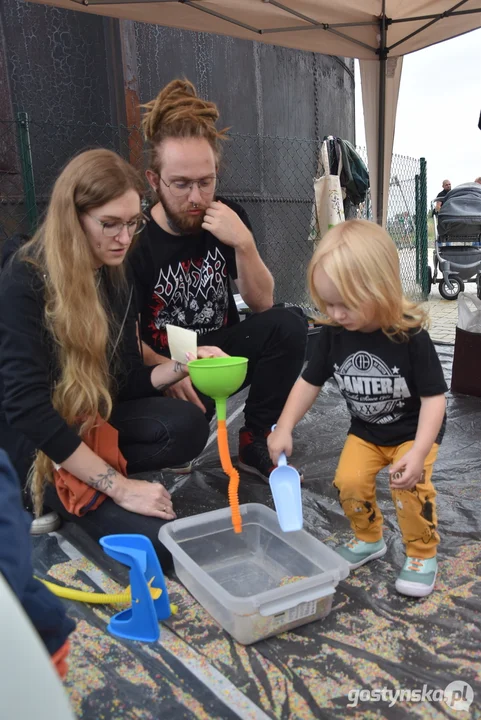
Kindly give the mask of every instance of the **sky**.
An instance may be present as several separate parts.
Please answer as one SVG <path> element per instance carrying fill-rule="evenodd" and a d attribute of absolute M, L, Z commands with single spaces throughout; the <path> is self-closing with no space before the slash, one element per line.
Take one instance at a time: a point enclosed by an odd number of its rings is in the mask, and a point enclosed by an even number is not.
<path fill-rule="evenodd" d="M 394 152 L 413 157 L 425 157 L 427 162 L 428 188 L 428 204 L 440 192 L 443 179 L 451 180 L 453 187 L 464 182 L 471 182 L 481 174 L 481 130 L 477 128 L 481 109 L 481 28 L 470 33 L 405 56 L 401 79 L 394 144 Z M 365 146 L 363 121 L 361 87 L 358 65 L 356 60 L 356 145 Z"/>

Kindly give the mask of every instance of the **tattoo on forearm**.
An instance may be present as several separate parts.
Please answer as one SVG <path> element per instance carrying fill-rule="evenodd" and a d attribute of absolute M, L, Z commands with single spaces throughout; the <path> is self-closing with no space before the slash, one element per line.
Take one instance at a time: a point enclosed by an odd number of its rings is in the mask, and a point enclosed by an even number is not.
<path fill-rule="evenodd" d="M 178 382 L 178 380 L 173 380 L 173 381 L 155 386 L 156 391 L 163 391 Z M 185 372 L 185 365 L 175 360 L 173 371 L 175 373 L 181 373 Z"/>
<path fill-rule="evenodd" d="M 97 490 L 105 492 L 113 488 L 113 478 L 117 475 L 117 471 L 113 468 L 107 464 L 105 464 L 106 470 L 104 473 L 101 473 L 95 477 L 89 476 L 89 484 Z"/>
<path fill-rule="evenodd" d="M 155 386 L 155 390 L 161 392 L 170 387 L 170 386 L 175 383 L 165 383 L 167 384 L 162 384 Z"/>

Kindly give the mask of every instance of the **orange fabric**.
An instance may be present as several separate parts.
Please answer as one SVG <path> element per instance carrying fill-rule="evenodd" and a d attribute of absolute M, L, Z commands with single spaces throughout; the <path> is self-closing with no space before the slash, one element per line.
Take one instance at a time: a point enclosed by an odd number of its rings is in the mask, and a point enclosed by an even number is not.
<path fill-rule="evenodd" d="M 52 657 L 52 661 L 58 674 L 63 681 L 68 673 L 68 664 L 67 660 L 70 650 L 70 645 L 68 639 L 56 652 Z"/>
<path fill-rule="evenodd" d="M 64 469 L 54 470 L 54 481 L 59 498 L 68 512 L 80 516 L 97 508 L 104 501 L 107 496 L 103 493 L 88 485 Z M 119 449 L 118 442 L 118 433 L 116 429 L 98 416 L 95 425 L 82 439 L 97 455 L 122 475 L 126 475 L 127 467 L 126 461 Z"/>

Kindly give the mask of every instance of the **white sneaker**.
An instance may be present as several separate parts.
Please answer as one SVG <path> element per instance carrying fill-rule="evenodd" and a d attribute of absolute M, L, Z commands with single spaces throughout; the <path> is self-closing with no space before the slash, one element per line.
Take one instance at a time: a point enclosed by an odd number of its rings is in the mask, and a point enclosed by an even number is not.
<path fill-rule="evenodd" d="M 30 531 L 30 535 L 38 535 L 47 534 L 56 530 L 60 527 L 61 523 L 60 516 L 55 512 L 49 512 L 33 520 Z"/>

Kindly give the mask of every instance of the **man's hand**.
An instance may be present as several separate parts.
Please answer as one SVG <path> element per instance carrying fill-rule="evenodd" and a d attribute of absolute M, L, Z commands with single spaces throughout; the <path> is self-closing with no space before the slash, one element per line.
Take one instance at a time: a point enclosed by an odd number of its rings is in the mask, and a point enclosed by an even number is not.
<path fill-rule="evenodd" d="M 141 480 L 123 478 L 122 482 L 118 483 L 118 489 L 112 498 L 117 505 L 131 512 L 146 516 L 157 517 L 163 520 L 171 520 L 176 518 L 170 495 L 163 485 Z"/>
<path fill-rule="evenodd" d="M 202 225 L 202 228 L 210 232 L 223 243 L 236 249 L 244 247 L 254 242 L 252 234 L 234 210 L 219 201 L 213 201 L 206 211 Z"/>
<path fill-rule="evenodd" d="M 197 358 L 200 359 L 219 357 L 230 357 L 219 348 L 215 346 L 200 346 L 197 350 Z M 187 359 L 193 359 L 192 357 Z"/>
<path fill-rule="evenodd" d="M 418 483 L 423 482 L 424 458 L 420 455 L 411 449 L 397 462 L 391 467 L 389 472 L 390 478 L 390 485 L 392 489 L 411 489 Z"/>

